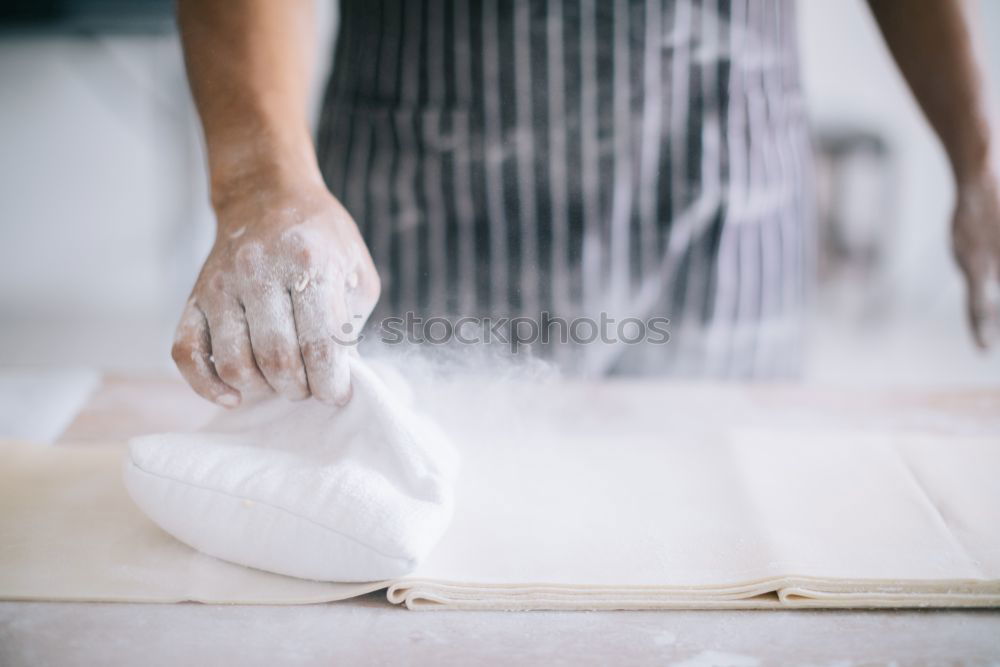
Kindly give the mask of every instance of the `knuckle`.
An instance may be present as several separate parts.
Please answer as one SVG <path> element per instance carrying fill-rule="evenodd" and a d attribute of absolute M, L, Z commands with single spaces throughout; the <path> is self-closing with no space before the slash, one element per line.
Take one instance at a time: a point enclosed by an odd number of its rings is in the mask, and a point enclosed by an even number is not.
<path fill-rule="evenodd" d="M 304 243 L 297 246 L 295 250 L 297 261 L 298 259 L 299 264 L 305 267 L 311 267 L 316 261 L 316 254 L 314 249 L 307 244 Z"/>
<path fill-rule="evenodd" d="M 215 295 L 223 293 L 225 289 L 225 276 L 222 272 L 218 272 L 210 276 L 206 286 L 208 293 L 212 295 Z"/>
<path fill-rule="evenodd" d="M 378 300 L 381 292 L 381 278 L 373 268 L 372 270 L 359 272 L 359 287 L 362 294 L 369 300 L 373 302 Z"/>
<path fill-rule="evenodd" d="M 171 357 L 177 366 L 183 368 L 192 365 L 194 354 L 194 347 L 187 341 L 180 340 L 173 343 L 171 350 Z"/>
<path fill-rule="evenodd" d="M 216 370 L 220 378 L 225 382 L 229 384 L 243 384 L 249 377 L 249 370 L 246 365 L 235 361 L 226 360 L 216 364 Z"/>
<path fill-rule="evenodd" d="M 305 269 L 315 268 L 321 264 L 324 253 L 324 249 L 320 240 L 314 232 L 301 226 L 295 226 L 284 233 L 281 239 L 286 253 L 296 266 Z"/>
<path fill-rule="evenodd" d="M 252 274 L 260 263 L 262 254 L 262 249 L 259 243 L 244 243 L 234 253 L 233 259 L 234 265 L 241 274 Z"/>
<path fill-rule="evenodd" d="M 331 342 L 323 340 L 313 340 L 302 343 L 302 354 L 311 364 L 323 367 L 332 365 L 334 355 Z"/>
<path fill-rule="evenodd" d="M 298 355 L 288 348 L 284 347 L 275 347 L 267 350 L 258 357 L 258 362 L 262 370 L 267 374 L 274 376 L 282 376 L 289 373 L 295 368 Z"/>
<path fill-rule="evenodd" d="M 195 287 L 194 292 L 197 296 L 199 307 L 204 311 L 210 308 L 225 293 L 227 276 L 225 271 L 213 269 L 211 270 L 206 270 L 199 278 L 198 282 Z"/>
<path fill-rule="evenodd" d="M 285 230 L 280 237 L 281 241 L 286 248 L 297 251 L 301 251 L 306 249 L 311 245 L 309 242 L 309 235 L 305 233 L 301 225 L 293 225 Z"/>

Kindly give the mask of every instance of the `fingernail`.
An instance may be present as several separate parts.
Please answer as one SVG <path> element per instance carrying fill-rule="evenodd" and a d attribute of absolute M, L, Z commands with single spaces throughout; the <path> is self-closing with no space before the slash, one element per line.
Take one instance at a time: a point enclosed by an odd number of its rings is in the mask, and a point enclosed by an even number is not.
<path fill-rule="evenodd" d="M 228 408 L 233 408 L 238 406 L 240 402 L 240 396 L 230 393 L 221 395 L 217 399 L 217 403 L 222 406 Z"/>

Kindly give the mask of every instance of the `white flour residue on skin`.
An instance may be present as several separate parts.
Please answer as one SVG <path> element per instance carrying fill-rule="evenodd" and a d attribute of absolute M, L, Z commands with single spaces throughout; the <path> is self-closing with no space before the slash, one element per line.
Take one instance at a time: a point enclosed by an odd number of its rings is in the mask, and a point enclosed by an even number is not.
<path fill-rule="evenodd" d="M 314 269 L 307 272 L 303 272 L 294 285 L 294 290 L 296 293 L 300 293 L 305 290 L 305 289 L 316 274 L 316 270 Z"/>
<path fill-rule="evenodd" d="M 225 216 L 236 222 L 226 229 L 220 217 L 220 233 L 195 286 L 185 318 L 192 323 L 179 329 L 174 356 L 182 373 L 199 394 L 227 407 L 274 391 L 293 401 L 313 395 L 323 402 L 343 404 L 350 398 L 350 376 L 347 363 L 356 336 L 377 299 L 379 282 L 361 237 L 349 216 L 335 200 L 323 196 L 303 210 L 295 206 L 269 208 L 266 202 L 234 210 Z"/>

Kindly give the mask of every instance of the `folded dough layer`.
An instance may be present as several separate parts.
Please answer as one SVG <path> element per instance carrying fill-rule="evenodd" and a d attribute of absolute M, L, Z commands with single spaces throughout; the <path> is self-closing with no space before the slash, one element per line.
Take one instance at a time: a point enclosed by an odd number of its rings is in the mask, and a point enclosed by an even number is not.
<path fill-rule="evenodd" d="M 359 360 L 352 362 L 354 397 L 345 408 L 332 408 L 313 400 L 293 404 L 277 398 L 221 414 L 201 432 L 144 436 L 131 440 L 124 470 L 126 488 L 138 507 L 163 529 L 198 550 L 225 560 L 291 576 L 325 581 L 354 582 L 384 579 L 407 574 L 429 552 L 446 528 L 452 512 L 452 485 L 457 466 L 457 455 L 438 426 L 415 411 L 405 391 L 391 388 L 375 371 Z"/>
<path fill-rule="evenodd" d="M 1000 583 L 967 580 L 915 581 L 842 580 L 807 577 L 775 577 L 738 585 L 723 584 L 700 587 L 678 587 L 666 585 L 607 587 L 583 585 L 576 586 L 533 584 L 507 585 L 427 580 L 412 576 L 392 582 L 387 589 L 387 600 L 414 610 L 456 609 L 473 610 L 581 610 L 720 609 L 821 608 L 904 608 L 908 607 L 959 608 L 995 607 L 1000 605 Z"/>

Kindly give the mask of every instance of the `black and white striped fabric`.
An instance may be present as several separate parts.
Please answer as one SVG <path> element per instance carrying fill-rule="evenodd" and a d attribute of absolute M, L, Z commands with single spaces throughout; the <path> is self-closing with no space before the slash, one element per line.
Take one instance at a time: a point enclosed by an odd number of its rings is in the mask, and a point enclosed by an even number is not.
<path fill-rule="evenodd" d="M 334 67 L 325 99 L 317 147 L 327 184 L 358 221 L 384 281 L 383 297 L 373 319 L 399 314 L 539 317 L 542 310 L 558 317 L 670 317 L 671 342 L 666 345 L 584 345 L 549 352 L 584 373 L 635 372 L 711 376 L 772 376 L 793 373 L 799 357 L 802 310 L 810 268 L 811 207 L 810 156 L 798 73 L 793 0 L 342 0 Z"/>

